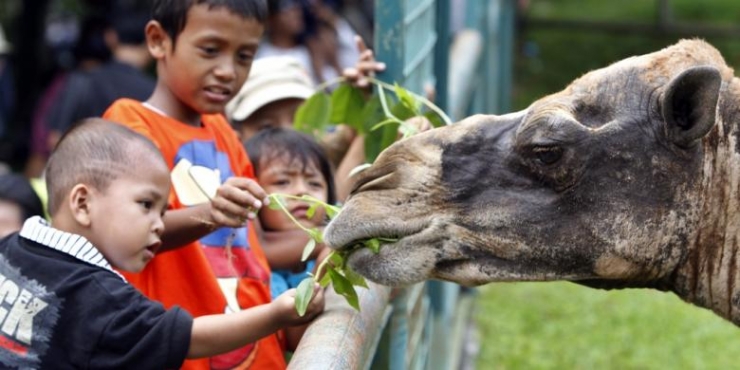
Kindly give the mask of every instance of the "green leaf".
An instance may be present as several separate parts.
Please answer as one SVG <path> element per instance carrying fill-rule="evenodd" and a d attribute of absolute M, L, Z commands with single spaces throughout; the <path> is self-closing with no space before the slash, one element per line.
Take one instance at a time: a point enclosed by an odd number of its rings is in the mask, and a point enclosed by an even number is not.
<path fill-rule="evenodd" d="M 414 116 L 420 115 L 419 109 L 420 103 L 405 89 L 396 83 L 395 82 L 394 88 L 396 95 L 400 101 L 408 110 L 412 112 Z"/>
<path fill-rule="evenodd" d="M 380 250 L 380 246 L 381 244 L 379 240 L 377 239 L 369 239 L 363 242 L 363 246 L 371 250 L 372 251 L 376 254 L 378 254 Z"/>
<path fill-rule="evenodd" d="M 336 124 L 340 124 L 344 123 L 357 130 L 361 129 L 362 121 L 361 113 L 365 104 L 365 100 L 361 91 L 347 83 L 341 83 L 338 88 L 334 90 L 331 96 L 331 105 L 332 109 L 329 121 Z"/>
<path fill-rule="evenodd" d="M 353 286 L 359 286 L 365 288 L 369 288 L 366 281 L 363 277 L 352 270 L 352 269 L 348 267 L 343 270 L 344 274 L 344 275 Z"/>
<path fill-rule="evenodd" d="M 360 134 L 365 134 L 370 131 L 370 128 L 378 122 L 379 122 L 387 118 L 383 111 L 379 96 L 375 93 L 365 104 L 360 117 L 362 125 L 358 130 Z"/>
<path fill-rule="evenodd" d="M 313 218 L 313 217 L 315 214 L 316 210 L 320 205 L 320 203 L 314 203 L 310 205 L 306 212 L 306 215 L 308 219 Z"/>
<path fill-rule="evenodd" d="M 298 109 L 294 117 L 294 128 L 300 131 L 308 133 L 313 135 L 316 132 L 322 132 L 329 122 L 329 117 L 331 109 L 331 101 L 329 95 L 323 92 L 319 91 L 307 99 Z"/>
<path fill-rule="evenodd" d="M 307 231 L 310 237 L 317 243 L 322 243 L 323 241 L 323 236 L 322 231 L 316 228 L 312 228 Z"/>
<path fill-rule="evenodd" d="M 314 279 L 309 277 L 302 280 L 296 288 L 295 305 L 296 310 L 299 316 L 304 316 L 306 312 L 308 306 L 313 296 L 314 288 Z"/>
<path fill-rule="evenodd" d="M 330 219 L 332 219 L 338 215 L 341 209 L 341 208 L 336 206 L 330 205 L 326 205 L 325 208 L 327 215 Z"/>
<path fill-rule="evenodd" d="M 419 114 L 408 108 L 405 104 L 401 103 L 397 103 L 390 108 L 390 112 L 397 118 L 401 120 L 405 120 L 414 117 L 419 116 Z"/>
<path fill-rule="evenodd" d="M 382 135 L 380 144 L 381 152 L 397 141 L 398 136 L 399 124 L 397 123 L 395 124 L 391 124 L 384 126 L 382 131 L 383 135 Z"/>
<path fill-rule="evenodd" d="M 328 264 L 326 268 L 327 270 L 319 281 L 320 286 L 323 288 L 324 288 L 329 285 L 329 284 L 331 281 L 331 275 L 327 272 L 332 269 Z"/>
<path fill-rule="evenodd" d="M 339 253 L 331 253 L 328 257 L 333 266 L 337 268 L 341 268 L 344 266 L 345 262 L 343 255 Z"/>
<path fill-rule="evenodd" d="M 316 240 L 312 238 L 311 240 L 310 238 L 306 246 L 304 247 L 301 259 L 302 263 L 303 262 L 307 261 L 311 254 L 314 250 L 316 246 Z"/>
<path fill-rule="evenodd" d="M 328 272 L 331 276 L 331 279 L 334 290 L 336 293 L 344 297 L 348 304 L 354 308 L 358 311 L 360 311 L 359 300 L 358 296 L 352 285 L 348 279 L 336 271 L 332 269 L 328 270 Z"/>
<path fill-rule="evenodd" d="M 433 127 L 441 127 L 445 125 L 445 123 L 443 119 L 436 113 L 432 111 L 428 111 L 423 114 L 424 118 L 425 117 L 430 121 Z"/>

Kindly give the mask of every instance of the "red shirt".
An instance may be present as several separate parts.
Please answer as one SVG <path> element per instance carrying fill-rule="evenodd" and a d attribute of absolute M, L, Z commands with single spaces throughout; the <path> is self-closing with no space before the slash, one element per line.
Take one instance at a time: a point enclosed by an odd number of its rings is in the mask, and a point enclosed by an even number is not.
<path fill-rule="evenodd" d="M 246 227 L 218 229 L 197 241 L 176 249 L 158 254 L 140 274 L 124 273 L 125 277 L 148 297 L 161 302 L 167 307 L 179 305 L 196 317 L 252 307 L 270 302 L 269 278 L 270 270 L 251 222 Z M 233 130 L 222 115 L 202 115 L 200 127 L 190 126 L 146 107 L 140 102 L 129 99 L 119 99 L 104 113 L 104 118 L 127 126 L 151 139 L 159 148 L 171 171 L 173 183 L 169 201 L 169 209 L 180 209 L 208 201 L 209 190 L 233 176 L 255 178 L 253 168 L 242 145 Z M 286 365 L 278 336 L 274 334 L 231 353 L 207 359 L 187 360 L 182 369 L 284 369 Z M 195 178 L 209 178 L 216 181 L 201 181 L 196 184 L 191 181 Z"/>

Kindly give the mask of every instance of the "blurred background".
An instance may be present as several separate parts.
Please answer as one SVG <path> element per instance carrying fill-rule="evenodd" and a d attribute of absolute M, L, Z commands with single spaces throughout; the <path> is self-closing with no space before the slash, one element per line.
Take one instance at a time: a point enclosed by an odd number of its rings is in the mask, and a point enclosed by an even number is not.
<path fill-rule="evenodd" d="M 447 0 L 448 13 L 436 13 L 436 22 L 448 22 L 447 31 L 438 35 L 446 53 L 436 64 L 450 69 L 444 77 L 430 68 L 437 92 L 447 92 L 447 85 L 462 73 L 458 59 L 489 50 L 497 60 L 483 58 L 474 67 L 499 73 L 488 88 L 497 93 L 485 94 L 471 90 L 470 102 L 456 106 L 451 93 L 438 95 L 437 102 L 457 118 L 474 113 L 500 113 L 522 109 L 541 96 L 559 91 L 578 76 L 626 57 L 658 50 L 686 37 L 701 37 L 719 49 L 730 66 L 740 65 L 740 0 L 630 0 L 612 1 L 590 0 Z M 736 351 L 740 346 L 740 329 L 705 310 L 684 303 L 671 294 L 643 290 L 599 291 L 568 283 L 514 283 L 489 285 L 469 292 L 475 296 L 469 325 L 456 346 L 464 354 L 449 368 L 515 369 L 736 369 Z M 115 29 L 121 42 L 127 29 L 142 27 L 148 15 L 149 0 L 0 0 L 0 161 L 7 169 L 38 177 L 51 144 L 67 123 L 60 122 L 55 105 L 64 98 L 63 87 L 74 71 L 89 70 L 113 57 L 106 29 Z M 379 0 L 324 1 L 349 25 L 350 34 L 358 33 L 369 44 L 382 49 L 376 29 L 394 14 L 378 7 Z M 481 33 L 481 42 L 460 42 L 465 19 L 471 19 L 479 8 L 509 16 L 494 19 L 512 24 L 493 33 Z M 349 56 L 312 69 L 317 83 L 331 77 L 338 69 L 355 63 Z M 137 68 L 153 79 L 152 66 L 142 59 Z M 304 39 L 307 46 L 319 51 L 327 43 Z M 378 50 L 379 59 L 394 64 L 393 55 Z M 335 40 L 327 54 L 342 49 L 341 39 Z M 430 335 L 443 345 L 447 337 L 434 331 Z M 384 3 L 388 7 L 415 2 L 410 0 Z M 432 362 L 422 363 L 421 368 L 435 367 Z M 279 29 L 289 24 L 279 22 L 272 35 Z M 476 79 L 476 75 L 466 75 L 465 81 Z"/>

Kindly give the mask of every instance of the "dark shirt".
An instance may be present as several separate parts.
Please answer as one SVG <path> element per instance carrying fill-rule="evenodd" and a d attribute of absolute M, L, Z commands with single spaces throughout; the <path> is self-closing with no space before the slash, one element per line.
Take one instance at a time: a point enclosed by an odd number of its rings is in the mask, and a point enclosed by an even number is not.
<path fill-rule="evenodd" d="M 115 272 L 99 252 L 83 237 L 53 229 L 39 216 L 27 220 L 21 231 L 0 240 L 0 368 L 67 369 L 163 369 L 178 368 L 185 359 L 189 346 L 193 319 L 187 312 L 177 307 L 167 310 L 160 304 L 147 299 Z"/>
<path fill-rule="evenodd" d="M 155 86 L 155 80 L 133 66 L 112 60 L 88 71 L 75 71 L 70 74 L 59 98 L 53 107 L 48 119 L 51 129 L 64 133 L 76 123 L 82 119 L 92 117 L 100 117 L 113 102 L 120 98 L 129 98 L 141 101 L 147 100 L 151 95 Z"/>

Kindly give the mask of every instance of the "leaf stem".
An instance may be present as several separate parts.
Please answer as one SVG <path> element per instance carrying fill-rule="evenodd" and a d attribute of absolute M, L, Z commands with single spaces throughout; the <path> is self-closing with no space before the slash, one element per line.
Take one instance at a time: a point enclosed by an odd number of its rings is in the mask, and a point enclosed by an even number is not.
<path fill-rule="evenodd" d="M 283 202 L 278 197 L 286 197 L 297 198 L 297 197 L 281 194 L 271 194 L 267 196 L 273 201 L 277 202 L 282 211 L 300 228 L 311 235 L 311 230 L 303 226 L 290 212 L 285 206 Z"/>
<path fill-rule="evenodd" d="M 433 103 L 424 97 L 415 93 L 412 91 L 407 91 L 412 95 L 423 103 L 432 110 L 444 121 L 446 125 L 450 125 L 453 123 L 446 113 Z M 368 76 L 369 81 L 379 86 L 390 90 L 394 89 L 394 86 L 384 82 L 374 77 Z"/>
<path fill-rule="evenodd" d="M 339 84 L 346 81 L 346 78 L 343 76 L 340 76 L 333 78 L 320 84 L 316 87 L 316 91 L 325 91 L 328 87 L 332 85 Z"/>

